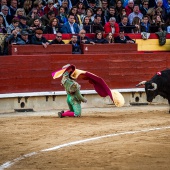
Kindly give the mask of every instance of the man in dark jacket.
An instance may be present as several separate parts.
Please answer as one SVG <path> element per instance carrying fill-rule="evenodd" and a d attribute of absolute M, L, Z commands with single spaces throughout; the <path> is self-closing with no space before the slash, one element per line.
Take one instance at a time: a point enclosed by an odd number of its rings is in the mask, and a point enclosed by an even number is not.
<path fill-rule="evenodd" d="M 33 44 L 38 45 L 42 45 L 45 47 L 43 48 L 47 48 L 47 47 L 49 44 L 48 40 L 44 37 L 43 36 L 43 32 L 42 28 L 37 28 L 35 31 L 35 35 L 32 37 L 31 42 Z"/>
<path fill-rule="evenodd" d="M 95 15 L 94 21 L 92 23 L 92 33 L 96 33 L 97 30 L 104 31 L 104 29 L 101 23 L 101 16 L 99 15 Z"/>
<path fill-rule="evenodd" d="M 57 33 L 56 36 L 56 38 L 49 43 L 52 44 L 65 44 L 64 40 L 63 42 L 62 39 L 62 34 L 61 33 Z"/>
<path fill-rule="evenodd" d="M 81 44 L 94 44 L 94 43 L 90 38 L 86 36 L 86 32 L 83 28 L 79 33 L 78 37 L 77 35 L 78 43 Z"/>
<path fill-rule="evenodd" d="M 121 29 L 119 32 L 119 36 L 115 37 L 115 43 L 134 43 L 136 42 L 129 37 L 130 36 L 125 36 L 124 34 L 124 30 Z"/>
<path fill-rule="evenodd" d="M 72 35 L 71 42 L 70 40 L 69 44 L 72 44 L 72 54 L 81 54 L 81 48 L 79 43 L 77 39 L 77 35 Z"/>
<path fill-rule="evenodd" d="M 122 16 L 121 21 L 119 24 L 119 28 L 124 30 L 125 33 L 132 33 L 132 29 L 137 28 L 133 25 L 130 25 L 128 22 L 128 17 L 126 16 Z"/>

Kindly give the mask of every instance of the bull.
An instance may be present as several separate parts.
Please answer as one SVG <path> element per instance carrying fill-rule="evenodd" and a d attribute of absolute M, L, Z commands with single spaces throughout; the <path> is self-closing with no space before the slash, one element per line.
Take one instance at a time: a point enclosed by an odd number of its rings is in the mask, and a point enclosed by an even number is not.
<path fill-rule="evenodd" d="M 156 73 L 149 81 L 143 81 L 136 85 L 136 87 L 140 86 L 141 85 L 145 85 L 145 90 L 147 98 L 148 103 L 149 102 L 153 102 L 151 101 L 158 95 L 159 95 L 168 100 L 169 106 L 170 104 L 170 69 L 167 69 Z M 170 110 L 169 108 L 169 112 L 170 114 Z"/>

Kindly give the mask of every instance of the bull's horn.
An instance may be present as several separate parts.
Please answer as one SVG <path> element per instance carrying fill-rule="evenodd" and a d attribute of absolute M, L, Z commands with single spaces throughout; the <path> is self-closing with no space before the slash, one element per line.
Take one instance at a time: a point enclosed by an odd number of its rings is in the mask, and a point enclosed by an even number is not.
<path fill-rule="evenodd" d="M 148 81 L 143 81 L 136 85 L 136 87 L 137 87 L 141 85 L 146 85 L 144 84 Z"/>
<path fill-rule="evenodd" d="M 155 88 L 151 89 L 149 89 L 147 90 L 153 91 L 157 89 L 157 84 L 156 83 L 152 83 L 152 86 Z"/>

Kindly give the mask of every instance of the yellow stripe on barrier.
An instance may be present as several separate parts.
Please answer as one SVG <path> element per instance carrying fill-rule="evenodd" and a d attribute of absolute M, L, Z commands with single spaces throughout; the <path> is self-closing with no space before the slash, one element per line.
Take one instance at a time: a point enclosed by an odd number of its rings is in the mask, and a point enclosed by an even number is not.
<path fill-rule="evenodd" d="M 167 39 L 165 45 L 161 46 L 159 44 L 159 40 L 157 39 L 150 39 L 146 40 L 140 39 L 136 39 L 136 43 L 138 44 L 138 51 L 170 51 L 170 39 Z"/>

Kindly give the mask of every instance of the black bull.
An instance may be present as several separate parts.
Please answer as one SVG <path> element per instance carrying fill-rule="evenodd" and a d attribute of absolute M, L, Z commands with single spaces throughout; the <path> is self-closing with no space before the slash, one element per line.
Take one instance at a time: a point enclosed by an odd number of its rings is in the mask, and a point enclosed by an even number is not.
<path fill-rule="evenodd" d="M 140 86 L 141 85 L 145 85 L 145 90 L 147 98 L 148 103 L 149 102 L 153 102 L 151 101 L 158 95 L 162 96 L 162 97 L 167 99 L 170 106 L 170 69 L 167 69 L 160 72 L 156 72 L 158 73 L 156 74 L 148 81 L 143 81 L 136 85 L 136 87 Z M 169 108 L 169 112 L 170 114 L 170 110 Z"/>

